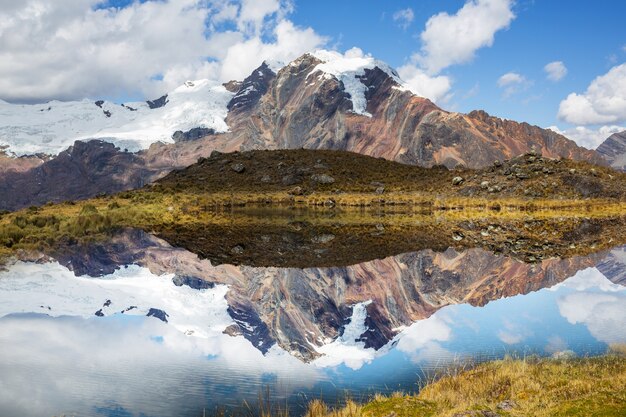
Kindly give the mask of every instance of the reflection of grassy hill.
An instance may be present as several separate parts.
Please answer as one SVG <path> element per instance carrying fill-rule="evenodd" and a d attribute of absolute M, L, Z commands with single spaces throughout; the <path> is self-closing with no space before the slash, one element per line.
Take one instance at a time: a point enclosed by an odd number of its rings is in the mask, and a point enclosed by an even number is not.
<path fill-rule="evenodd" d="M 155 184 L 139 190 L 84 201 L 44 206 L 0 215 L 0 253 L 51 245 L 60 239 L 92 238 L 119 227 L 134 227 L 157 233 L 198 253 L 215 254 L 214 250 L 198 243 L 201 236 L 207 242 L 245 237 L 254 227 L 293 228 L 290 211 L 307 210 L 300 220 L 312 224 L 311 233 L 319 226 L 335 229 L 336 245 L 348 231 L 367 231 L 380 224 L 386 230 L 359 234 L 370 239 L 365 247 L 379 248 L 394 241 L 409 245 L 425 233 L 442 246 L 481 247 L 535 261 L 551 256 L 570 256 L 626 243 L 626 174 L 579 162 L 548 160 L 531 154 L 479 171 L 449 171 L 444 168 L 427 169 L 340 151 L 279 150 L 216 154 L 186 169 L 174 172 Z M 372 249 L 372 254 L 392 255 L 395 251 Z M 325 216 L 314 215 L 313 208 L 321 206 Z M 266 208 L 264 213 L 250 214 L 259 205 Z M 227 256 L 224 261 L 237 261 L 237 257 Z M 271 216 L 280 208 L 282 215 Z"/>
<path fill-rule="evenodd" d="M 537 262 L 547 258 L 585 255 L 626 243 L 626 204 L 589 202 L 573 206 L 550 205 L 528 211 L 502 205 L 498 210 L 475 207 L 444 209 L 433 207 L 383 207 L 362 209 L 346 207 L 323 208 L 315 207 L 229 207 L 218 210 L 205 202 L 202 196 L 187 194 L 166 194 L 151 192 L 138 192 L 119 196 L 29 209 L 0 216 L 0 255 L 23 249 L 41 249 L 56 246 L 57 242 L 103 238 L 113 230 L 126 227 L 139 228 L 159 236 L 176 246 L 180 246 L 218 263 L 283 266 L 344 265 L 427 248 L 442 250 L 448 247 L 465 248 L 479 247 L 531 262 Z M 476 202 L 463 200 L 461 204 L 470 205 Z"/>
<path fill-rule="evenodd" d="M 363 406 L 351 403 L 344 409 L 331 412 L 322 402 L 312 402 L 308 415 L 312 417 L 381 417 L 386 416 L 465 417 L 530 416 L 537 417 L 572 416 L 626 416 L 626 358 L 618 355 L 609 355 L 604 357 L 563 360 L 504 360 L 482 364 L 473 369 L 445 377 L 425 387 L 419 394 L 414 396 L 396 395 L 389 397 L 378 397 Z"/>

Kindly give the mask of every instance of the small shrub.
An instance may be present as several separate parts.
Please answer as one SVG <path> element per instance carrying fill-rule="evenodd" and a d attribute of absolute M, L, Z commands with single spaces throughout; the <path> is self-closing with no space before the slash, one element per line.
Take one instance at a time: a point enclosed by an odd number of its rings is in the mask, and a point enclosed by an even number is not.
<path fill-rule="evenodd" d="M 82 208 L 80 212 L 79 216 L 89 216 L 93 215 L 98 214 L 98 210 L 97 209 L 94 205 L 90 204 L 85 204 Z"/>

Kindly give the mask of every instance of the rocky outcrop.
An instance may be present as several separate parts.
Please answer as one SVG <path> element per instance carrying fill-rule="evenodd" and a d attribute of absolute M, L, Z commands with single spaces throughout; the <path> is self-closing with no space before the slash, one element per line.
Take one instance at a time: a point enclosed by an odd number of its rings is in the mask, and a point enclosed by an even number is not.
<path fill-rule="evenodd" d="M 146 101 L 146 102 L 151 110 L 152 109 L 160 108 L 166 105 L 168 101 L 168 96 L 167 94 L 159 98 L 152 101 Z"/>
<path fill-rule="evenodd" d="M 596 150 L 599 154 L 607 160 L 612 167 L 619 170 L 626 171 L 626 131 L 613 134 L 602 143 Z"/>

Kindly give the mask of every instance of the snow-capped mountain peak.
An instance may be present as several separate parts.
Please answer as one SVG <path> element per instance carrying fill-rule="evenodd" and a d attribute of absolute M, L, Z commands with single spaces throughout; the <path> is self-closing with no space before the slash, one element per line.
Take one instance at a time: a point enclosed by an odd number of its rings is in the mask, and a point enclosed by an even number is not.
<path fill-rule="evenodd" d="M 376 59 L 368 54 L 364 54 L 359 48 L 352 48 L 344 54 L 335 51 L 321 50 L 317 50 L 311 54 L 322 62 L 314 68 L 309 75 L 310 76 L 321 72 L 323 77 L 335 77 L 343 83 L 345 91 L 350 95 L 353 105 L 353 110 L 355 113 L 367 116 L 372 116 L 366 111 L 367 103 L 365 95 L 367 87 L 360 79 L 365 75 L 365 70 L 372 70 L 378 68 L 383 71 L 401 86 L 405 84 L 399 77 L 395 70 L 385 63 Z"/>

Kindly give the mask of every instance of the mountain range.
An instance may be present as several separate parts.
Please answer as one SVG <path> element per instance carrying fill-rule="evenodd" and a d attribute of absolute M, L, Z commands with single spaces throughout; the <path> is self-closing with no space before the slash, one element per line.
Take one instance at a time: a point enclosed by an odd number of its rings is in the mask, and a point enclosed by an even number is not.
<path fill-rule="evenodd" d="M 329 149 L 349 151 L 415 165 L 480 168 L 531 151 L 550 158 L 566 158 L 624 169 L 625 136 L 614 135 L 596 151 L 586 149 L 554 131 L 491 116 L 481 110 L 465 114 L 445 111 L 427 99 L 414 94 L 391 67 L 371 57 L 349 57 L 330 51 L 316 51 L 302 56 L 287 65 L 265 62 L 244 80 L 217 85 L 205 80 L 189 82 L 158 99 L 145 102 L 115 104 L 105 101 L 52 102 L 35 105 L 19 105 L 0 102 L 0 145 L 5 151 L 0 156 L 0 209 L 16 209 L 27 206 L 83 198 L 140 187 L 162 177 L 172 170 L 188 166 L 215 150 L 226 152 L 260 149 Z M 17 203 L 5 204 L 5 196 L 28 190 Z"/>

